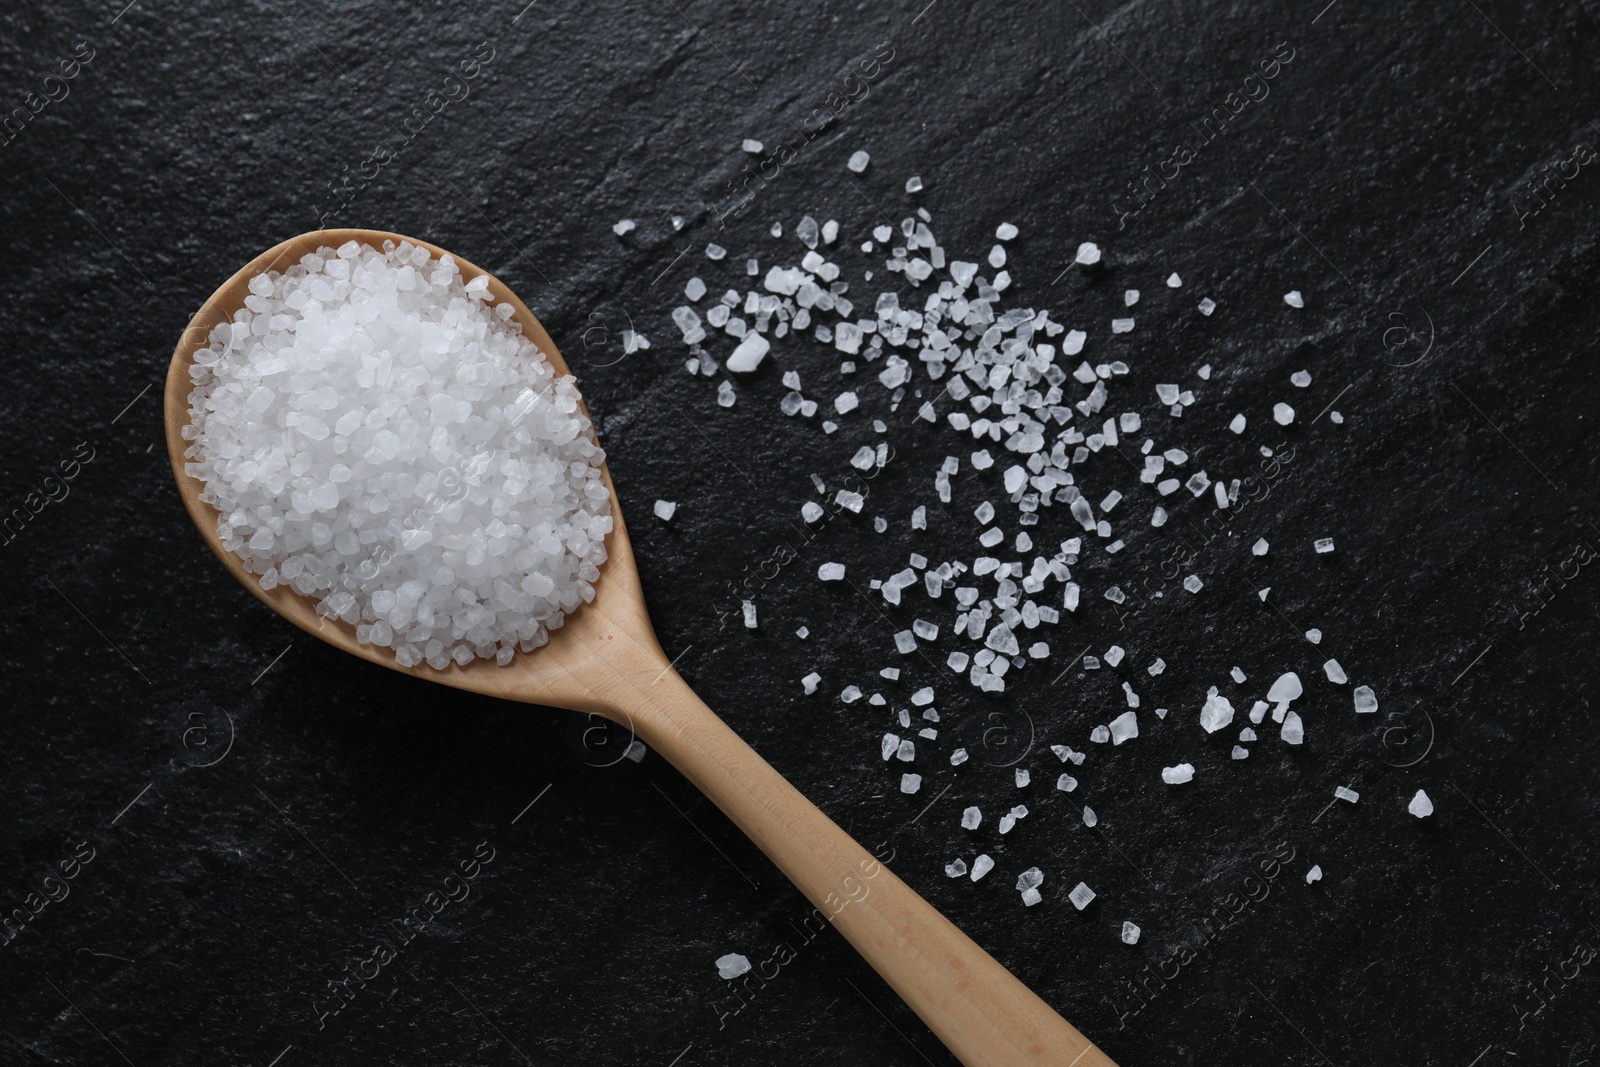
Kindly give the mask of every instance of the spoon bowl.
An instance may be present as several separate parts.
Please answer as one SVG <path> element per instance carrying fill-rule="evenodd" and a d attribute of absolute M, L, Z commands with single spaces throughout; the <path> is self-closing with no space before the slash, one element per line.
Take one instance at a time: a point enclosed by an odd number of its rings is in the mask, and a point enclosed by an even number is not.
<path fill-rule="evenodd" d="M 611 497 L 613 524 L 592 602 L 577 607 L 539 650 L 517 654 L 505 667 L 485 658 L 441 669 L 397 664 L 391 649 L 360 643 L 352 625 L 317 614 L 314 601 L 283 584 L 266 591 L 217 535 L 219 513 L 201 498 L 203 483 L 185 471 L 192 365 L 214 329 L 243 306 L 252 276 L 287 269 L 308 253 L 352 240 L 382 251 L 385 241 L 412 243 L 440 258 L 448 253 L 427 242 L 377 230 L 335 229 L 304 233 L 262 253 L 227 280 L 197 311 L 174 351 L 165 384 L 164 413 L 168 451 L 180 495 L 204 541 L 232 575 L 274 611 L 305 631 L 361 659 L 429 681 L 513 701 L 594 713 L 623 724 L 681 771 L 739 826 L 850 942 L 967 1067 L 1017 1067 L 1052 1064 L 1080 1067 L 1116 1067 L 1108 1057 L 818 810 L 701 702 L 673 668 L 654 634 L 614 483 L 602 464 L 602 477 Z M 561 377 L 570 372 L 546 330 L 507 285 L 452 253 L 464 282 L 485 275 L 493 301 L 511 306 L 515 320 Z"/>

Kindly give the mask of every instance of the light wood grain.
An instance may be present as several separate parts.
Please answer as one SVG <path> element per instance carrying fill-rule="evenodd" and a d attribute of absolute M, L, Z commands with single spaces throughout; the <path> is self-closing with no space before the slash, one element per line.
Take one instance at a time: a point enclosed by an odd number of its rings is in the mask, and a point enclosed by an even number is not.
<path fill-rule="evenodd" d="M 198 311 L 174 352 L 165 387 L 164 407 L 169 456 L 183 501 L 201 536 L 231 574 L 272 609 L 305 631 L 364 660 L 429 681 L 510 700 L 597 713 L 627 726 L 696 785 L 750 837 L 968 1067 L 1115 1066 L 1109 1058 L 811 804 L 699 700 L 668 662 L 649 621 L 637 569 L 610 473 L 605 471 L 615 522 L 594 600 L 571 615 L 545 647 L 501 667 L 488 660 L 439 670 L 397 665 L 390 650 L 359 644 L 351 626 L 317 616 L 313 602 L 282 585 L 267 591 L 219 541 L 216 510 L 199 499 L 202 483 L 186 474 L 182 428 L 188 421 L 189 368 L 213 327 L 242 306 L 249 278 L 265 270 L 285 270 L 308 252 L 354 239 L 377 248 L 386 240 L 409 240 L 441 256 L 446 252 L 426 242 L 372 230 L 329 230 L 303 234 L 263 253 L 228 280 Z M 536 318 L 506 286 L 490 275 L 492 297 L 513 307 L 516 319 L 561 375 L 569 372 L 558 350 Z M 455 256 L 466 280 L 486 273 Z"/>

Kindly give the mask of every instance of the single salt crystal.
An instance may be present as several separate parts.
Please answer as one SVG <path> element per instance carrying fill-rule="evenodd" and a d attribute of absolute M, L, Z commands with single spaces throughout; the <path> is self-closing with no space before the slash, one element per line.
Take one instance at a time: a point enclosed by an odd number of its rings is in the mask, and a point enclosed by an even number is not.
<path fill-rule="evenodd" d="M 1175 766 L 1162 768 L 1161 775 L 1163 782 L 1170 785 L 1188 783 L 1194 776 L 1194 768 L 1192 764 L 1186 763 L 1180 763 Z"/>
<path fill-rule="evenodd" d="M 848 685 L 841 691 L 840 698 L 844 703 L 852 703 L 861 698 L 863 694 L 859 687 L 853 685 Z"/>
<path fill-rule="evenodd" d="M 1191 574 L 1184 579 L 1183 588 L 1191 593 L 1198 593 L 1203 587 L 1203 581 L 1196 575 Z"/>
<path fill-rule="evenodd" d="M 881 758 L 886 762 L 893 758 L 899 750 L 901 740 L 898 735 L 891 732 L 884 734 L 880 744 L 881 752 Z"/>
<path fill-rule="evenodd" d="M 1243 684 L 1247 679 L 1241 668 L 1235 666 L 1230 670 L 1230 674 L 1236 684 Z"/>
<path fill-rule="evenodd" d="M 911 773 L 906 773 L 902 775 L 900 786 L 900 791 L 905 794 L 914 794 L 920 790 L 922 782 L 922 778 L 919 774 Z"/>
<path fill-rule="evenodd" d="M 1023 891 L 1036 888 L 1043 884 L 1044 876 L 1038 867 L 1032 867 L 1020 874 L 1016 884 L 1016 890 Z"/>
<path fill-rule="evenodd" d="M 852 391 L 846 391 L 838 395 L 835 399 L 834 405 L 836 410 L 839 414 L 845 414 L 859 407 L 859 400 L 856 393 Z"/>
<path fill-rule="evenodd" d="M 1018 228 L 1014 225 L 1008 222 L 1003 222 L 997 226 L 995 235 L 998 240 L 1007 241 L 1015 238 L 1018 234 Z"/>
<path fill-rule="evenodd" d="M 1135 945 L 1139 940 L 1141 932 L 1140 927 L 1130 921 L 1124 921 L 1121 930 L 1121 939 L 1123 943 L 1130 945 Z"/>
<path fill-rule="evenodd" d="M 847 167 L 851 172 L 859 174 L 866 170 L 870 162 L 870 156 L 865 150 L 856 150 L 849 158 L 847 162 Z"/>
<path fill-rule="evenodd" d="M 1322 631 L 1318 628 L 1311 628 L 1306 631 L 1305 636 L 1308 641 L 1315 645 L 1320 644 L 1322 637 Z"/>
<path fill-rule="evenodd" d="M 757 611 L 756 606 L 753 601 L 745 600 L 742 603 L 742 613 L 744 626 L 748 629 L 755 629 L 757 626 Z"/>
<path fill-rule="evenodd" d="M 1341 412 L 1337 410 L 1332 410 L 1330 413 L 1330 420 L 1335 424 L 1343 424 L 1344 418 Z"/>
<path fill-rule="evenodd" d="M 1306 883 L 1309 885 L 1322 879 L 1323 875 L 1320 865 L 1314 865 L 1307 873 L 1305 877 Z"/>
<path fill-rule="evenodd" d="M 1152 677 L 1160 675 L 1166 668 L 1165 661 L 1159 657 L 1147 667 L 1147 673 Z"/>
<path fill-rule="evenodd" d="M 1298 745 L 1304 742 L 1304 727 L 1300 717 L 1295 711 L 1288 711 L 1281 728 L 1280 735 L 1283 741 L 1291 745 Z"/>
<path fill-rule="evenodd" d="M 1314 548 L 1317 554 L 1327 554 L 1333 552 L 1335 547 L 1333 538 L 1319 538 L 1314 541 Z"/>
<path fill-rule="evenodd" d="M 1266 715 L 1268 708 L 1267 702 L 1258 700 L 1254 702 L 1249 712 L 1249 718 L 1252 723 L 1257 724 L 1262 723 Z"/>
<path fill-rule="evenodd" d="M 966 762 L 969 758 L 967 750 L 963 747 L 954 750 L 950 757 L 950 764 L 953 766 L 958 766 Z"/>
<path fill-rule="evenodd" d="M 1258 590 L 1258 598 L 1263 602 L 1267 601 L 1271 586 Z"/>
<path fill-rule="evenodd" d="M 746 334 L 727 359 L 726 366 L 729 371 L 735 373 L 747 373 L 755 370 L 764 359 L 770 348 L 770 342 L 760 333 L 751 332 Z"/>
<path fill-rule="evenodd" d="M 923 190 L 924 186 L 923 179 L 919 176 L 913 176 L 906 181 L 905 186 L 906 192 L 914 194 Z"/>
<path fill-rule="evenodd" d="M 1025 906 L 1030 907 L 1042 902 L 1042 896 L 1038 890 L 1033 887 L 1022 892 L 1021 899 Z"/>
<path fill-rule="evenodd" d="M 1299 290 L 1292 290 L 1282 296 L 1285 304 L 1293 308 L 1304 308 L 1304 303 L 1303 296 Z"/>
<path fill-rule="evenodd" d="M 1336 684 L 1345 684 L 1348 680 L 1347 675 L 1336 659 L 1330 658 L 1323 666 L 1328 680 Z"/>
<path fill-rule="evenodd" d="M 724 380 L 719 386 L 717 397 L 717 403 L 722 407 L 726 408 L 734 406 L 736 399 L 736 395 L 731 381 Z"/>
<path fill-rule="evenodd" d="M 1082 816 L 1085 826 L 1090 827 L 1097 825 L 1098 817 L 1092 808 L 1084 805 Z"/>
<path fill-rule="evenodd" d="M 1297 674 L 1291 671 L 1283 674 L 1272 684 L 1267 695 L 1267 700 L 1275 704 L 1286 703 L 1300 697 L 1303 693 L 1303 685 Z"/>
<path fill-rule="evenodd" d="M 1198 305 L 1198 310 L 1205 316 L 1210 316 L 1216 308 L 1216 304 L 1211 298 L 1207 297 L 1201 300 Z"/>
<path fill-rule="evenodd" d="M 917 649 L 916 638 L 911 630 L 905 630 L 895 633 L 894 639 L 897 650 L 902 654 L 909 654 Z"/>
<path fill-rule="evenodd" d="M 963 829 L 970 830 L 977 829 L 981 822 L 981 813 L 979 808 L 975 806 L 968 806 L 963 812 L 961 819 L 961 825 Z"/>
<path fill-rule="evenodd" d="M 1125 306 L 1131 307 L 1137 303 L 1140 297 L 1140 291 L 1136 289 L 1127 289 L 1124 293 L 1124 300 Z"/>
<path fill-rule="evenodd" d="M 1027 787 L 1030 783 L 1031 777 L 1030 773 L 1027 769 L 1018 767 L 1014 771 L 1014 778 L 1016 786 L 1020 788 Z"/>
<path fill-rule="evenodd" d="M 1100 262 L 1102 255 L 1100 248 L 1094 242 L 1082 242 L 1078 248 L 1074 262 L 1081 265 L 1089 266 Z"/>
<path fill-rule="evenodd" d="M 1120 664 L 1125 655 L 1125 651 L 1118 645 L 1112 645 L 1106 652 L 1104 656 L 1105 662 L 1114 667 Z"/>
<path fill-rule="evenodd" d="M 970 875 L 971 880 L 975 882 L 981 880 L 995 865 L 993 860 L 986 854 L 980 854 L 973 862 Z"/>
<path fill-rule="evenodd" d="M 1308 387 L 1312 381 L 1312 377 L 1308 371 L 1301 370 L 1291 374 L 1291 383 L 1297 387 L 1302 388 Z"/>
<path fill-rule="evenodd" d="M 1269 543 L 1264 537 L 1258 539 L 1252 547 L 1252 551 L 1255 556 L 1264 556 L 1269 551 Z"/>
<path fill-rule="evenodd" d="M 1242 742 L 1253 742 L 1258 738 L 1253 728 L 1249 727 L 1245 727 L 1240 731 L 1239 740 Z M 1264 708 L 1265 704 L 1259 705 Z"/>
<path fill-rule="evenodd" d="M 1155 388 L 1158 398 L 1163 405 L 1170 406 L 1178 402 L 1180 387 L 1174 383 L 1156 384 Z"/>
<path fill-rule="evenodd" d="M 1418 818 L 1424 818 L 1430 816 L 1435 811 L 1433 803 L 1424 790 L 1419 789 L 1408 805 L 1408 812 Z"/>
<path fill-rule="evenodd" d="M 1243 434 L 1247 424 L 1244 414 L 1236 414 L 1230 422 L 1228 428 L 1236 434 Z"/>
<path fill-rule="evenodd" d="M 1178 288 L 1182 286 L 1182 281 L 1178 273 L 1174 272 L 1166 280 L 1166 285 L 1170 288 Z"/>
<path fill-rule="evenodd" d="M 1290 405 L 1280 402 L 1274 405 L 1273 414 L 1274 419 L 1277 424 L 1287 426 L 1293 422 L 1295 415 L 1294 409 Z"/>
<path fill-rule="evenodd" d="M 809 628 L 803 625 L 796 630 L 796 635 L 799 639 L 804 640 L 808 638 L 809 634 Z"/>
<path fill-rule="evenodd" d="M 1231 758 L 1234 760 L 1240 760 L 1248 758 L 1250 751 L 1236 744 L 1231 751 Z"/>
<path fill-rule="evenodd" d="M 706 245 L 705 250 L 705 255 L 710 259 L 714 261 L 719 261 L 725 258 L 726 254 L 726 249 L 722 246 L 713 242 Z"/>
<path fill-rule="evenodd" d="M 1110 736 L 1114 745 L 1119 745 L 1125 741 L 1139 736 L 1138 724 L 1135 712 L 1130 710 L 1125 712 L 1113 719 L 1109 726 Z"/>
<path fill-rule="evenodd" d="M 930 687 L 922 687 L 912 694 L 911 700 L 912 704 L 920 707 L 928 705 L 932 703 L 934 699 L 934 690 Z"/>
<path fill-rule="evenodd" d="M 1378 701 L 1374 691 L 1370 686 L 1360 685 L 1353 690 L 1354 712 L 1363 714 L 1376 712 L 1378 708 Z"/>
<path fill-rule="evenodd" d="M 1096 898 L 1095 892 L 1083 882 L 1080 881 L 1069 894 L 1069 898 L 1077 910 L 1081 911 Z"/>
<path fill-rule="evenodd" d="M 1135 318 L 1114 318 L 1111 324 L 1113 334 L 1120 334 L 1131 332 L 1135 326 Z"/>
<path fill-rule="evenodd" d="M 716 959 L 715 964 L 719 977 L 729 980 L 751 971 L 751 963 L 743 954 L 730 953 Z"/>
<path fill-rule="evenodd" d="M 1335 798 L 1354 804 L 1359 801 L 1359 793 L 1344 786 L 1340 786 L 1335 788 Z"/>
<path fill-rule="evenodd" d="M 615 235 L 622 236 L 635 229 L 636 225 L 634 221 L 630 219 L 622 219 L 615 223 L 612 228 Z"/>
<path fill-rule="evenodd" d="M 814 522 L 822 517 L 825 513 L 823 507 L 812 501 L 807 501 L 802 506 L 802 518 L 808 523 Z"/>
<path fill-rule="evenodd" d="M 802 678 L 802 684 L 806 695 L 810 695 L 815 693 L 822 676 L 814 671 Z"/>
<path fill-rule="evenodd" d="M 1067 773 L 1063 773 L 1058 778 L 1056 787 L 1059 791 L 1066 792 L 1072 792 L 1077 786 L 1077 780 Z"/>
<path fill-rule="evenodd" d="M 764 150 L 764 146 L 761 141 L 749 138 L 745 138 L 742 142 L 741 149 L 747 153 L 760 155 Z"/>
<path fill-rule="evenodd" d="M 1107 726 L 1102 724 L 1094 727 L 1090 735 L 1090 740 L 1095 743 L 1105 743 L 1110 740 L 1110 732 Z"/>
<path fill-rule="evenodd" d="M 952 878 L 958 878 L 968 874 L 968 867 L 964 859 L 958 858 L 945 866 L 944 870 L 948 877 Z"/>
<path fill-rule="evenodd" d="M 657 499 L 654 504 L 653 509 L 655 516 L 664 521 L 670 521 L 675 513 L 677 503 L 661 499 Z"/>
<path fill-rule="evenodd" d="M 1219 695 L 1213 686 L 1200 712 L 1200 725 L 1208 734 L 1213 733 L 1231 723 L 1234 717 L 1235 711 L 1228 699 Z"/>
<path fill-rule="evenodd" d="M 707 286 L 699 277 L 692 277 L 685 287 L 685 296 L 691 301 L 697 301 L 705 295 Z"/>

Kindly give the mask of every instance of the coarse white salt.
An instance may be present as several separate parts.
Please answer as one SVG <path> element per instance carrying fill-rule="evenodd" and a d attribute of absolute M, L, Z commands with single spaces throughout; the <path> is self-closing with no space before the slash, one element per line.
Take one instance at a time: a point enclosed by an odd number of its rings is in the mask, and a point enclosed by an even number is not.
<path fill-rule="evenodd" d="M 615 223 L 612 228 L 615 235 L 620 237 L 635 229 L 636 225 L 634 221 L 630 219 L 622 219 Z"/>
<path fill-rule="evenodd" d="M 1066 792 L 1072 792 L 1077 786 L 1077 780 L 1069 774 L 1063 773 L 1058 778 L 1056 787 L 1059 791 Z"/>
<path fill-rule="evenodd" d="M 1102 252 L 1098 245 L 1092 242 L 1082 242 L 1076 253 L 1074 263 L 1088 266 L 1101 262 Z"/>
<path fill-rule="evenodd" d="M 1135 711 L 1129 710 L 1116 717 L 1109 725 L 1109 732 L 1113 745 L 1119 745 L 1126 741 L 1139 736 L 1137 717 Z"/>
<path fill-rule="evenodd" d="M 1358 802 L 1359 798 L 1359 793 L 1344 786 L 1340 786 L 1335 789 L 1335 798 L 1354 804 Z"/>
<path fill-rule="evenodd" d="M 1286 305 L 1293 308 L 1304 308 L 1304 302 L 1303 296 L 1299 290 L 1292 290 L 1282 296 Z"/>
<path fill-rule="evenodd" d="M 865 150 L 856 150 L 849 158 L 847 162 L 847 169 L 856 174 L 863 173 L 870 163 L 870 156 Z"/>
<path fill-rule="evenodd" d="M 1031 779 L 1031 775 L 1028 769 L 1019 767 L 1014 769 L 1014 777 L 1015 785 L 1019 788 L 1027 787 L 1030 783 Z"/>
<path fill-rule="evenodd" d="M 1424 818 L 1432 815 L 1435 809 L 1433 803 L 1424 790 L 1419 789 L 1410 802 L 1407 809 L 1409 813 L 1418 818 Z"/>
<path fill-rule="evenodd" d="M 557 378 L 553 366 L 489 294 L 487 275 L 465 284 L 455 261 L 406 242 L 380 251 L 352 241 L 307 254 L 285 271 L 255 276 L 246 306 L 214 330 L 190 371 L 188 472 L 206 484 L 200 498 L 217 509 L 221 543 L 269 588 L 281 583 L 317 600 L 318 613 L 356 626 L 359 641 L 392 648 L 403 667 L 425 662 L 435 669 L 492 656 L 502 663 L 543 645 L 568 614 L 593 597 L 613 520 L 598 446 L 571 375 Z"/>
<path fill-rule="evenodd" d="M 653 511 L 656 516 L 663 521 L 668 521 L 673 518 L 677 506 L 676 502 L 657 499 L 653 506 Z"/>
<path fill-rule="evenodd" d="M 993 859 L 986 854 L 980 854 L 973 862 L 971 868 L 970 879 L 975 882 L 981 880 L 995 865 Z"/>
<path fill-rule="evenodd" d="M 1213 733 L 1233 722 L 1235 711 L 1228 699 L 1219 695 L 1215 687 L 1212 687 L 1200 713 L 1200 724 L 1207 733 Z"/>
<path fill-rule="evenodd" d="M 922 782 L 922 778 L 919 774 L 911 773 L 906 773 L 902 775 L 900 786 L 900 791 L 905 794 L 914 794 L 920 790 Z"/>
<path fill-rule="evenodd" d="M 1163 782 L 1170 785 L 1175 784 L 1183 784 L 1191 781 L 1194 776 L 1194 768 L 1192 764 L 1186 763 L 1180 763 L 1175 766 L 1163 768 L 1161 774 Z"/>
<path fill-rule="evenodd" d="M 839 581 L 845 579 L 846 568 L 844 564 L 833 562 L 827 562 L 820 565 L 818 571 L 818 578 L 823 581 Z"/>
<path fill-rule="evenodd" d="M 764 145 L 761 141 L 749 138 L 745 138 L 742 142 L 741 147 L 744 152 L 757 155 L 761 154 L 764 150 Z"/>
<path fill-rule="evenodd" d="M 963 812 L 960 825 L 963 829 L 970 830 L 977 829 L 981 822 L 981 812 L 979 808 L 975 806 L 968 806 Z"/>
<path fill-rule="evenodd" d="M 1257 557 L 1266 555 L 1269 549 L 1269 542 L 1264 538 L 1259 538 L 1252 547 L 1252 553 Z"/>
<path fill-rule="evenodd" d="M 1335 684 L 1345 684 L 1348 680 L 1346 673 L 1336 659 L 1331 658 L 1323 664 L 1327 679 Z"/>
<path fill-rule="evenodd" d="M 1378 701 L 1374 691 L 1370 686 L 1361 685 L 1354 688 L 1353 695 L 1355 712 L 1363 714 L 1374 713 L 1378 710 Z"/>
<path fill-rule="evenodd" d="M 1273 413 L 1274 421 L 1280 425 L 1288 425 L 1293 422 L 1295 415 L 1294 409 L 1288 404 L 1279 402 L 1274 405 Z"/>
<path fill-rule="evenodd" d="M 805 694 L 810 695 L 815 693 L 822 677 L 818 673 L 814 672 L 809 673 L 801 680 Z"/>
<path fill-rule="evenodd" d="M 1080 881 L 1069 894 L 1069 898 L 1077 910 L 1081 911 L 1096 898 L 1095 892 L 1083 882 Z"/>
<path fill-rule="evenodd" d="M 730 953 L 716 959 L 715 964 L 719 977 L 729 980 L 751 971 L 751 964 L 747 957 L 737 953 Z"/>
<path fill-rule="evenodd" d="M 1276 680 L 1270 688 L 1266 700 L 1275 704 L 1283 704 L 1298 698 L 1303 694 L 1303 685 L 1297 674 L 1291 671 L 1283 674 Z"/>
<path fill-rule="evenodd" d="M 1243 684 L 1247 679 L 1245 674 L 1239 666 L 1235 666 L 1230 670 L 1230 675 L 1236 684 Z"/>
<path fill-rule="evenodd" d="M 1215 310 L 1217 305 L 1211 298 L 1207 297 L 1201 300 L 1198 305 L 1198 309 L 1203 316 L 1210 316 Z"/>
<path fill-rule="evenodd" d="M 1014 225 L 1008 222 L 1003 222 L 998 225 L 995 235 L 998 240 L 1007 241 L 1016 237 L 1019 232 L 1018 228 Z"/>
<path fill-rule="evenodd" d="M 1281 727 L 1280 734 L 1283 741 L 1291 745 L 1301 745 L 1304 740 L 1304 727 L 1300 717 L 1295 711 L 1288 711 Z"/>
<path fill-rule="evenodd" d="M 1181 287 L 1183 283 L 1179 274 L 1173 271 L 1166 280 L 1167 287 L 1175 289 Z"/>
<path fill-rule="evenodd" d="M 1098 819 L 1097 815 L 1092 808 L 1086 805 L 1083 809 L 1082 818 L 1086 827 L 1093 827 L 1097 825 Z"/>
<path fill-rule="evenodd" d="M 1025 906 L 1030 907 L 1042 902 L 1042 896 L 1037 888 L 1028 888 L 1021 893 L 1021 899 Z"/>
<path fill-rule="evenodd" d="M 1304 635 L 1309 642 L 1315 645 L 1320 644 L 1323 636 L 1322 631 L 1318 628 L 1311 628 L 1306 631 Z"/>
<path fill-rule="evenodd" d="M 1319 538 L 1314 541 L 1314 549 L 1317 554 L 1327 554 L 1333 552 L 1335 547 L 1333 538 Z"/>
<path fill-rule="evenodd" d="M 1322 879 L 1323 873 L 1320 865 L 1315 865 L 1306 873 L 1305 880 L 1308 885 L 1316 882 Z"/>
<path fill-rule="evenodd" d="M 1302 388 L 1309 387 L 1312 381 L 1312 377 L 1308 371 L 1300 370 L 1291 374 L 1291 383 L 1297 387 Z"/>
<path fill-rule="evenodd" d="M 906 181 L 905 186 L 906 192 L 914 194 L 923 190 L 925 186 L 923 180 L 920 176 L 913 176 Z"/>
<path fill-rule="evenodd" d="M 1230 422 L 1228 428 L 1236 434 L 1242 434 L 1246 428 L 1247 422 L 1246 417 L 1242 414 L 1236 414 Z"/>
<path fill-rule="evenodd" d="M 1123 943 L 1130 945 L 1135 945 L 1139 940 L 1141 932 L 1140 927 L 1130 921 L 1124 921 L 1121 930 L 1121 939 Z"/>
<path fill-rule="evenodd" d="M 948 877 L 952 879 L 962 877 L 968 873 L 968 866 L 964 859 L 957 858 L 945 866 L 944 870 Z"/>

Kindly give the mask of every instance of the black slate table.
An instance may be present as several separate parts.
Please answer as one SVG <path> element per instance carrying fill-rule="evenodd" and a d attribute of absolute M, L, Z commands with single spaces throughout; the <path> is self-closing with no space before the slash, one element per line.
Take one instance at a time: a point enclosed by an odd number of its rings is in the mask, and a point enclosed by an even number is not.
<path fill-rule="evenodd" d="M 1578 1065 L 1600 1059 L 1595 917 L 1597 484 L 1597 5 L 1333 3 L 751 6 L 718 3 L 409 5 L 113 2 L 15 5 L 0 17 L 4 509 L 0 865 L 0 1060 L 8 1064 L 945 1064 L 950 1056 L 833 932 L 806 929 L 807 904 L 726 820 L 654 754 L 617 761 L 621 738 L 583 719 L 430 687 L 344 657 L 272 616 L 209 559 L 178 503 L 163 446 L 159 386 L 173 345 L 200 300 L 259 249 L 319 225 L 378 227 L 431 239 L 498 273 L 534 307 L 579 374 L 626 507 L 659 635 L 683 674 L 768 760 L 1123 1064 Z M 999 491 L 968 470 L 943 508 L 932 491 L 939 462 L 972 446 L 867 388 L 853 428 L 883 417 L 896 457 L 873 482 L 867 508 L 806 533 L 799 507 L 845 475 L 858 436 L 778 414 L 785 368 L 825 399 L 842 387 L 835 355 L 814 344 L 780 346 L 723 410 L 714 378 L 690 377 L 670 314 L 690 277 L 740 285 L 744 257 L 795 263 L 800 217 L 835 218 L 855 294 L 874 294 L 859 241 L 919 206 L 952 257 L 981 260 L 1007 220 L 1014 299 L 1091 330 L 1090 354 L 1116 352 L 1148 413 L 1155 383 L 1182 381 L 1200 393 L 1182 428 L 1159 427 L 1205 465 L 1239 471 L 1261 443 L 1290 456 L 1261 499 L 1207 537 L 1196 502 L 1174 508 L 1206 587 L 1114 608 L 1098 598 L 1049 634 L 1055 656 L 991 697 L 942 670 L 949 632 L 927 661 L 896 656 L 892 636 L 920 613 L 814 580 L 822 561 L 885 578 L 911 553 L 972 559 L 976 504 Z M 1196 728 L 1200 702 L 1237 665 L 1255 686 L 1291 668 L 1307 680 L 1305 745 L 1285 747 L 1270 729 L 1242 764 Z M 876 752 L 886 712 L 837 698 L 852 682 L 892 697 L 934 684 L 943 721 L 912 797 Z M 1087 733 L 1121 708 L 1124 679 L 1171 713 L 1126 746 L 1094 746 Z M 1330 655 L 1380 694 L 1380 713 L 1359 718 L 1319 666 Z M 962 807 L 1001 812 L 1022 796 L 1031 812 L 1009 836 L 959 829 Z M 1159 573 L 1172 541 L 1141 528 L 1118 566 Z M 1090 750 L 1077 795 L 1056 793 L 1054 743 Z M 946 879 L 943 864 L 983 848 L 999 865 L 985 883 Z M 762 966 L 763 980 L 724 983 L 712 961 L 733 951 Z M 1046 873 L 1044 904 L 1024 909 L 1010 883 L 1034 864 Z M 1133 335 L 1108 335 L 1125 288 L 1143 291 Z M 1082 670 L 1070 654 L 1127 648 L 1122 667 Z M 1190 786 L 1161 786 L 1158 769 L 1187 758 L 1199 768 Z M 1035 529 L 1058 538 L 1074 532 L 1060 507 Z M 1105 249 L 1096 268 L 1070 267 L 1082 241 Z M 727 614 L 753 588 L 761 625 Z M 1081 880 L 1099 895 L 1080 913 L 1065 896 Z M 1425 821 L 1404 810 L 1419 788 L 1437 805 Z M 1285 399 L 1301 414 L 1281 431 L 1268 412 Z M 622 330 L 642 331 L 653 347 L 624 355 Z M 679 503 L 670 524 L 649 515 L 658 497 Z"/>

